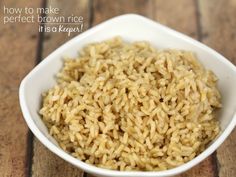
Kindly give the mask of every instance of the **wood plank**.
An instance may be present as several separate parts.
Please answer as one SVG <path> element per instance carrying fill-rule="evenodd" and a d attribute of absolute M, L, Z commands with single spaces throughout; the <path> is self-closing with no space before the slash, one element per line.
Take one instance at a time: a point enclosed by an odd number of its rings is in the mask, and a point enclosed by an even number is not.
<path fill-rule="evenodd" d="M 22 117 L 20 108 L 18 102 L 18 91 L 15 89 L 2 89 L 1 87 L 0 92 L 1 92 L 0 97 L 0 142 L 1 140 L 0 149 L 0 176 L 6 177 L 10 176 L 14 176 L 18 177 L 26 175 L 28 170 L 28 164 L 26 160 L 27 152 L 27 137 L 28 129 Z M 14 109 L 14 111 L 11 110 Z"/>
<path fill-rule="evenodd" d="M 236 12 L 236 0 L 230 0 L 226 1 L 222 0 L 208 0 L 210 1 L 199 0 L 199 4 L 201 16 L 201 21 L 203 37 L 202 41 L 222 54 L 230 60 L 235 64 L 236 64 L 236 57 L 235 53 L 236 49 L 236 18 L 235 20 Z"/>
<path fill-rule="evenodd" d="M 105 0 L 93 0 L 93 6 L 94 12 L 93 25 L 99 24 L 100 23 L 106 20 L 119 15 L 130 13 L 134 13 L 146 16 L 151 17 L 152 12 L 151 9 L 151 1 L 153 0 L 129 0 L 127 4 L 127 0 L 123 0 L 113 1 L 112 2 Z"/>
<path fill-rule="evenodd" d="M 0 142 L 0 177 L 8 177 L 12 176 L 17 177 L 22 177 L 27 175 L 28 168 L 27 155 L 27 139 L 28 129 L 23 119 L 18 101 L 18 86 L 23 77 L 32 69 L 35 64 L 35 58 L 36 54 L 35 50 L 37 45 L 38 23 L 28 24 L 19 23 L 5 24 L 1 21 L 0 30 L 0 67 L 0 91 Z M 3 5 L 6 7 L 31 7 L 35 8 L 40 6 L 42 0 L 28 1 L 21 1 L 10 0 L 6 1 L 1 1 L 0 8 L 3 9 Z M 3 19 L 3 10 L 0 13 L 0 18 Z"/>
<path fill-rule="evenodd" d="M 197 38 L 197 31 L 198 25 L 197 27 L 196 10 L 196 5 L 194 1 L 195 0 L 179 0 L 178 3 L 176 1 L 172 0 L 168 1 L 164 0 L 154 0 L 152 5 L 153 17 L 156 21 L 168 26 L 169 27 L 188 35 L 194 38 Z"/>
<path fill-rule="evenodd" d="M 199 0 L 199 4 L 201 16 L 201 22 L 203 35 L 202 38 L 203 42 L 222 54 L 230 60 L 236 65 L 236 57 L 235 53 L 236 49 L 236 21 L 235 16 L 236 18 L 236 0 L 230 0 L 226 1 L 222 0 L 209 0 L 207 1 L 203 0 Z M 236 170 L 235 166 L 236 156 L 236 128 L 227 139 L 220 147 L 217 151 L 218 164 L 219 176 L 222 177 L 231 177 L 236 176 Z"/>
<path fill-rule="evenodd" d="M 32 173 L 32 177 L 56 177 L 60 176 L 79 177 L 84 176 L 82 171 L 66 162 L 51 152 L 45 147 L 35 138 L 33 143 L 33 147 L 34 147 L 33 151 L 34 157 L 33 155 Z M 60 8 L 60 16 L 68 17 L 73 14 L 75 16 L 83 16 L 84 20 L 84 32 L 88 28 L 89 16 L 89 9 L 88 0 L 81 0 L 65 1 L 49 0 L 47 6 L 48 7 L 50 6 Z M 79 33 L 72 33 L 69 38 L 66 33 L 50 33 L 45 33 L 43 40 L 43 49 L 42 58 L 46 57 L 49 54 L 61 45 Z"/>
<path fill-rule="evenodd" d="M 36 23 L 29 24 L 25 23 L 11 23 L 3 24 L 3 22 L 1 19 L 0 31 L 0 44 L 1 48 L 0 53 L 1 58 L 0 61 L 0 66 L 5 66 L 0 68 L 0 87 L 12 87 L 17 88 L 20 83 L 22 79 L 31 69 L 34 65 L 35 60 L 34 60 L 36 53 L 31 51 L 33 51 L 36 49 L 37 41 L 38 24 Z M 6 1 L 6 0 L 0 3 L 1 10 L 3 6 L 8 7 L 24 7 L 26 6 L 35 8 L 41 4 L 41 0 L 37 0 L 34 2 L 20 2 L 13 0 Z M 3 18 L 4 14 L 2 9 L 0 12 L 0 16 L 2 20 Z"/>
<path fill-rule="evenodd" d="M 84 20 L 83 27 L 83 31 L 87 30 L 89 26 L 90 19 L 89 12 L 90 14 L 89 0 L 72 0 L 69 2 L 61 2 L 57 0 L 49 0 L 47 6 L 49 6 L 56 7 L 60 9 L 60 16 L 62 16 L 67 17 L 71 15 L 78 16 L 82 16 Z M 66 33 L 55 33 L 52 32 L 48 33 L 44 33 L 43 52 L 42 59 L 44 58 L 57 48 L 63 44 L 67 41 L 78 35 L 80 33 L 73 33 L 69 36 L 68 37 Z M 71 26 L 66 25 L 70 28 Z M 52 16 L 54 15 L 49 15 Z"/>

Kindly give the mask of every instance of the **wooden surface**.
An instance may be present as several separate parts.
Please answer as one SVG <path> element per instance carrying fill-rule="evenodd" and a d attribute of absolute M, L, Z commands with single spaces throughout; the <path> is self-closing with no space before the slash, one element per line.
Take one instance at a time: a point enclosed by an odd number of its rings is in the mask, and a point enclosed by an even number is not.
<path fill-rule="evenodd" d="M 223 0 L 218 0 L 213 3 L 209 1 L 201 0 L 199 2 L 200 12 L 202 16 L 201 24 L 202 28 L 202 41 L 222 54 L 229 59 L 236 65 L 236 4 L 236 0 L 230 0 L 227 1 Z M 236 175 L 236 128 L 234 130 L 224 143 L 220 147 L 217 151 L 217 156 L 216 160 L 219 162 L 217 164 L 218 168 L 218 176 L 223 177 L 235 177 Z"/>
<path fill-rule="evenodd" d="M 29 164 L 28 161 L 28 130 L 21 113 L 18 101 L 18 89 L 21 79 L 35 66 L 35 60 L 37 44 L 38 28 L 38 24 L 15 24 L 3 25 L 2 19 L 3 15 L 3 4 L 8 7 L 27 6 L 37 7 L 41 4 L 40 0 L 30 1 L 22 1 L 9 0 L 5 1 L 0 1 L 1 10 L 0 15 L 1 19 L 0 32 L 0 177 L 18 177 L 25 176 L 27 172 Z"/>
<path fill-rule="evenodd" d="M 18 87 L 21 80 L 33 67 L 35 63 L 42 59 L 66 41 L 73 37 L 73 35 L 69 37 L 63 33 L 38 33 L 38 24 L 11 24 L 3 25 L 1 20 L 0 30 L 0 142 L 0 177 L 19 177 L 23 176 L 36 177 L 76 177 L 89 176 L 58 157 L 49 151 L 35 138 L 30 134 L 22 117 L 18 102 Z M 218 51 L 236 64 L 236 0 L 181 0 L 177 1 L 171 0 L 119 0 L 115 1 L 103 0 L 75 0 L 69 1 L 49 0 L 46 2 L 45 0 L 23 1 L 9 0 L 0 2 L 1 11 L 0 16 L 2 20 L 3 13 L 3 5 L 11 7 L 38 7 L 42 6 L 47 7 L 51 6 L 60 8 L 63 15 L 67 16 L 72 14 L 76 15 L 80 15 L 84 17 L 84 30 L 114 16 L 126 13 L 137 13 L 146 16 L 192 37 L 208 45 Z M 197 166 L 186 172 L 177 177 L 236 177 L 236 166 L 234 162 L 236 161 L 236 130 L 234 130 L 230 136 L 215 153 Z"/>

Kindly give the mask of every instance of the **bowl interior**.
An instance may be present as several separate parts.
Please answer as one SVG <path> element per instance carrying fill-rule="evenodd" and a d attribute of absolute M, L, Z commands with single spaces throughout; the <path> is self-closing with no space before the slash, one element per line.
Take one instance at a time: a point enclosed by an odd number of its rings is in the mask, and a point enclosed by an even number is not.
<path fill-rule="evenodd" d="M 27 110 L 36 125 L 41 132 L 56 145 L 57 145 L 54 139 L 50 136 L 39 115 L 38 112 L 41 106 L 41 94 L 51 88 L 55 83 L 55 76 L 61 68 L 63 63 L 62 59 L 64 55 L 72 57 L 77 56 L 79 50 L 88 43 L 99 41 L 111 38 L 118 35 L 127 41 L 132 42 L 132 41 L 145 40 L 151 43 L 155 48 L 168 48 L 181 49 L 193 51 L 201 62 L 206 68 L 211 70 L 219 77 L 218 86 L 222 96 L 222 100 L 223 108 L 218 112 L 218 117 L 222 131 L 226 129 L 232 119 L 236 109 L 236 104 L 235 100 L 236 96 L 235 88 L 236 84 L 236 68 L 222 56 L 207 47 L 192 39 L 159 24 L 153 22 L 143 17 L 132 15 L 128 15 L 115 18 L 85 32 L 66 43 L 50 55 L 34 69 L 31 72 L 24 80 L 23 95 Z"/>

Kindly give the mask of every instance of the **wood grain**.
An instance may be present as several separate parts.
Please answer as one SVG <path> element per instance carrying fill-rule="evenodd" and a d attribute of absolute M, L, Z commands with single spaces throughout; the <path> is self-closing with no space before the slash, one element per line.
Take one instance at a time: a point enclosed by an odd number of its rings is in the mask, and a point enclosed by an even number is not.
<path fill-rule="evenodd" d="M 203 35 L 202 38 L 203 42 L 222 54 L 235 64 L 236 64 L 236 56 L 235 54 L 236 48 L 236 0 L 230 0 L 226 1 L 222 0 L 209 0 L 207 1 L 203 0 L 199 0 L 199 4 L 201 16 L 201 23 Z M 236 157 L 236 130 L 234 130 L 224 143 L 221 146 L 217 151 L 218 164 L 219 176 L 222 177 L 232 177 L 236 176 L 236 167 L 235 163 Z"/>
<path fill-rule="evenodd" d="M 151 1 L 153 0 L 129 0 L 127 3 L 127 0 L 118 0 L 110 2 L 111 1 L 105 0 L 93 0 L 93 15 L 94 13 L 93 20 L 93 25 L 99 24 L 99 23 L 108 19 L 116 16 L 125 14 L 130 13 L 134 13 L 142 15 L 149 17 L 151 17 L 152 11 L 150 10 L 151 8 Z"/>
<path fill-rule="evenodd" d="M 21 80 L 33 67 L 35 63 L 34 59 L 36 54 L 35 50 L 37 46 L 37 36 L 38 32 L 37 23 L 29 24 L 16 23 L 6 24 L 5 25 L 1 19 L 0 32 L 0 102 L 0 171 L 0 177 L 21 177 L 26 176 L 28 170 L 27 155 L 27 139 L 28 129 L 21 114 L 18 101 L 18 87 Z M 21 1 L 9 0 L 0 2 L 0 9 L 1 7 L 0 17 L 2 20 L 4 15 L 3 6 L 8 7 L 24 7 L 26 6 L 36 8 L 34 7 L 40 6 L 40 0 L 30 1 Z"/>
<path fill-rule="evenodd" d="M 182 0 L 176 1 L 172 0 L 168 1 L 164 0 L 156 0 L 152 2 L 153 19 L 160 23 L 165 25 L 178 31 L 188 35 L 194 38 L 198 38 L 197 33 L 198 30 L 196 12 L 196 3 L 192 0 Z"/>
<path fill-rule="evenodd" d="M 33 148 L 32 177 L 79 177 L 83 176 L 83 172 L 63 160 L 51 152 L 36 139 L 34 139 Z M 46 7 L 50 6 L 60 8 L 60 16 L 67 17 L 71 15 L 83 16 L 84 20 L 84 30 L 88 29 L 89 15 L 89 9 L 88 0 L 79 0 L 67 1 L 49 0 Z M 49 54 L 61 45 L 79 33 L 72 33 L 70 37 L 65 33 L 54 33 L 44 33 L 43 43 L 42 58 L 46 57 Z"/>
<path fill-rule="evenodd" d="M 71 15 L 78 16 L 82 16 L 84 19 L 83 27 L 83 31 L 87 30 L 89 26 L 90 17 L 90 13 L 89 0 L 72 0 L 69 2 L 61 2 L 58 0 L 49 0 L 47 4 L 48 8 L 50 6 L 59 8 L 60 10 L 60 14 L 58 15 L 62 16 L 67 17 Z M 44 33 L 42 59 L 44 58 L 57 48 L 75 36 L 79 34 L 80 33 L 73 33 L 69 36 L 65 33 L 55 33 L 52 32 L 48 33 Z M 70 28 L 71 26 L 66 25 Z M 49 15 L 52 16 L 54 15 Z"/>
<path fill-rule="evenodd" d="M 1 44 L 0 53 L 0 66 L 5 66 L 0 68 L 0 87 L 11 87 L 17 88 L 20 83 L 22 79 L 31 69 L 34 65 L 35 60 L 34 59 L 36 54 L 35 50 L 37 46 L 37 40 L 38 24 L 36 23 L 29 24 L 17 23 L 11 23 L 3 24 L 2 20 L 4 15 L 3 6 L 8 7 L 24 7 L 26 6 L 34 8 L 41 5 L 41 0 L 37 0 L 34 2 L 29 2 L 25 1 L 21 2 L 13 0 L 8 1 L 4 0 L 0 5 L 1 9 L 0 14 L 1 19 L 0 32 L 0 46 Z"/>
<path fill-rule="evenodd" d="M 0 147 L 0 176 L 3 177 L 14 176 L 19 177 L 24 176 L 27 172 L 26 151 L 27 147 L 27 134 L 28 130 L 22 117 L 20 109 L 17 102 L 18 98 L 18 93 L 16 90 L 6 89 L 1 89 L 0 100 L 1 100 L 0 105 L 0 142 L 1 140 Z M 14 108 L 14 111 L 10 110 Z"/>

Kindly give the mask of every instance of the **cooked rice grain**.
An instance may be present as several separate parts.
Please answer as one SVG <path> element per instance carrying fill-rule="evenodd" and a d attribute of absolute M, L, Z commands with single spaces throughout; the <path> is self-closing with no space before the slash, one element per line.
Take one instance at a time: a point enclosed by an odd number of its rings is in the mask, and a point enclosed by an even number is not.
<path fill-rule="evenodd" d="M 221 107 L 219 92 L 216 87 L 217 78 L 212 72 L 205 69 L 197 60 L 191 52 L 176 50 L 156 50 L 147 42 L 124 43 L 121 38 L 117 37 L 107 41 L 91 44 L 83 48 L 78 58 L 66 58 L 62 71 L 58 75 L 58 84 L 45 93 L 43 97 L 43 104 L 40 113 L 51 134 L 64 150 L 81 160 L 99 167 L 117 170 L 140 170 L 145 171 L 170 169 L 187 162 L 195 157 L 204 150 L 209 143 L 217 136 L 220 130 L 218 122 L 215 117 L 215 110 Z"/>

